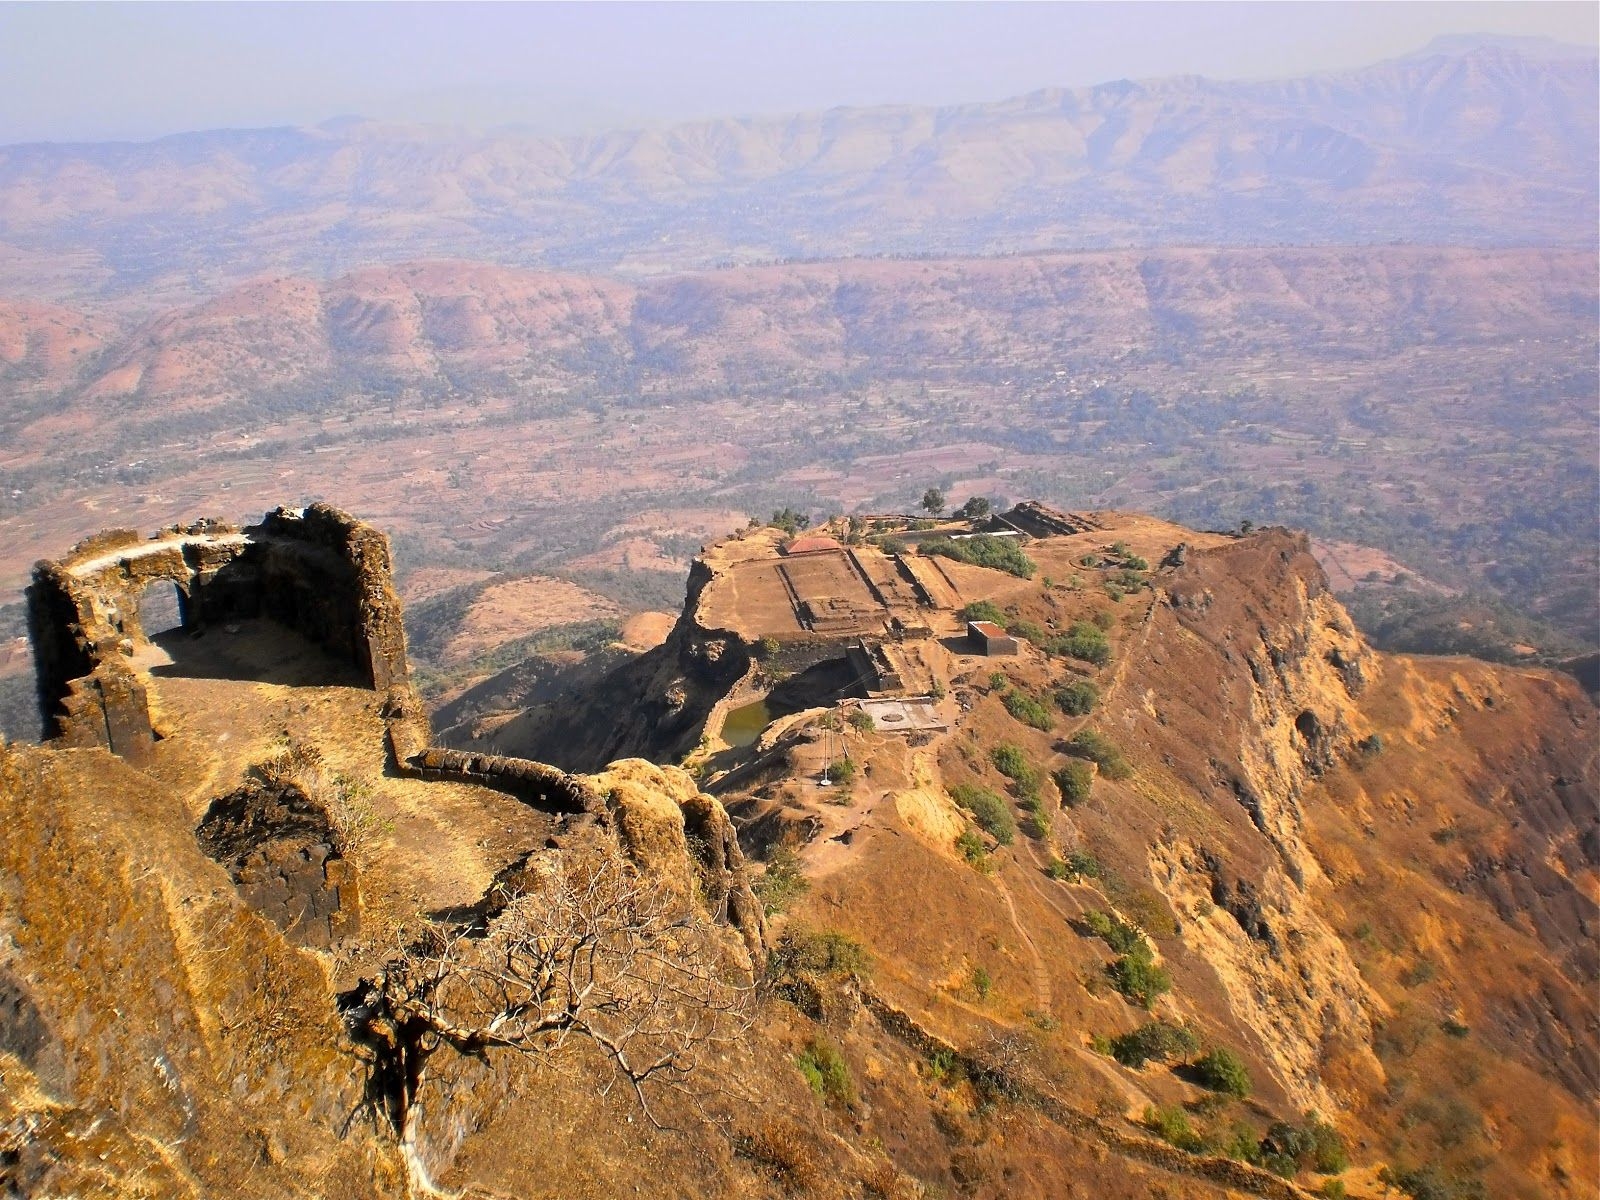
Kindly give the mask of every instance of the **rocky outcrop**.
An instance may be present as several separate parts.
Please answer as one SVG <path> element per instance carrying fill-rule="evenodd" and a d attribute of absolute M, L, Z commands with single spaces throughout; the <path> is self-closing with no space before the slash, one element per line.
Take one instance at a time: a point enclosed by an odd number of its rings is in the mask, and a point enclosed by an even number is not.
<path fill-rule="evenodd" d="M 1106 713 L 1118 740 L 1139 746 L 1159 767 L 1160 789 L 1194 796 L 1207 806 L 1204 819 L 1165 819 L 1150 828 L 1148 845 L 1123 849 L 1166 897 L 1183 922 L 1183 944 L 1221 987 L 1241 1028 L 1252 1031 L 1264 1058 L 1295 1105 L 1331 1111 L 1337 1104 L 1322 1082 L 1323 1057 L 1329 1044 L 1365 1046 L 1386 1006 L 1369 990 L 1344 944 L 1321 914 L 1308 890 L 1323 873 L 1309 846 L 1304 794 L 1327 770 L 1350 755 L 1366 727 L 1358 702 L 1378 663 L 1333 597 L 1303 535 L 1273 529 L 1171 558 L 1158 576 L 1163 591 L 1144 630 L 1119 651 L 1128 658 L 1124 694 L 1142 698 Z M 1375 1079 L 1381 1072 L 1369 1051 L 1356 1050 L 1357 1069 Z"/>
<path fill-rule="evenodd" d="M 553 763 L 572 771 L 599 771 L 615 760 L 637 756 L 663 762 L 681 759 L 700 739 L 713 708 L 752 667 L 752 652 L 739 633 L 706 625 L 700 599 L 714 575 L 701 559 L 691 566 L 685 610 L 663 644 L 608 673 L 556 703 L 535 707 L 493 730 L 483 748 Z"/>
<path fill-rule="evenodd" d="M 367 1125 L 349 1120 L 362 1104 L 362 1067 L 329 1002 L 324 967 L 253 912 L 196 842 L 189 817 L 177 797 L 140 771 L 102 750 L 0 749 L 0 1016 L 0 1193 L 10 1195 L 273 1196 L 351 1200 L 401 1188 L 397 1156 Z"/>
<path fill-rule="evenodd" d="M 717 800 L 700 792 L 693 778 L 683 770 L 634 759 L 617 761 L 590 781 L 605 798 L 624 850 L 641 868 L 663 878 L 677 895 L 703 909 L 710 918 L 737 928 L 751 957 L 759 962 L 764 956 L 765 932 L 763 910 L 753 892 L 738 838 L 728 814 Z"/>
<path fill-rule="evenodd" d="M 1289 874 L 1300 884 L 1315 867 L 1304 846 L 1304 817 L 1297 802 L 1305 784 L 1350 752 L 1361 730 L 1357 700 L 1378 662 L 1330 591 L 1305 535 L 1274 528 L 1214 549 L 1192 553 L 1164 581 L 1171 612 L 1184 631 L 1210 650 L 1205 668 L 1221 686 L 1230 719 L 1219 732 L 1235 741 L 1227 760 L 1218 754 L 1212 764 L 1216 785 L 1233 796 L 1259 831 L 1275 845 Z"/>
<path fill-rule="evenodd" d="M 322 950 L 359 930 L 359 890 L 355 868 L 339 852 L 340 835 L 326 809 L 294 784 L 278 786 L 251 784 L 214 800 L 195 834 L 205 854 L 225 867 L 244 901 L 274 923 L 297 944 Z"/>

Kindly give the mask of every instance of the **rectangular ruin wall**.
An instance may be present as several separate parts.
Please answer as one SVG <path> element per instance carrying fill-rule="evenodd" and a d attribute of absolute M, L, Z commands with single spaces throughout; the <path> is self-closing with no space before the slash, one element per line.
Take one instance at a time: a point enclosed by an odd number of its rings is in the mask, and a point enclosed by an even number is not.
<path fill-rule="evenodd" d="M 143 684 L 127 664 L 128 653 L 145 635 L 138 622 L 138 596 L 153 582 L 168 581 L 178 588 L 185 627 L 195 631 L 233 619 L 265 616 L 299 633 L 336 658 L 353 663 L 370 686 L 381 692 L 406 681 L 409 676 L 400 603 L 391 583 L 392 563 L 387 539 L 380 532 L 331 506 L 316 504 L 302 511 L 282 508 L 267 514 L 260 524 L 243 530 L 211 521 L 165 530 L 148 540 L 128 530 L 108 531 L 80 543 L 59 561 L 37 563 L 27 597 L 39 696 L 47 734 L 75 745 L 101 745 L 130 758 L 139 758 L 154 741 Z"/>

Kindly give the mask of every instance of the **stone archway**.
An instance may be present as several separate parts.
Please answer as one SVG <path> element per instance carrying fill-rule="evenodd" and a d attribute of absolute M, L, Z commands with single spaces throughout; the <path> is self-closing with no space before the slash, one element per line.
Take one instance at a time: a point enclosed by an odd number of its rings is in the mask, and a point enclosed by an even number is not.
<path fill-rule="evenodd" d="M 136 624 L 136 629 L 129 629 L 129 614 L 124 613 L 124 632 L 141 637 L 147 641 L 153 640 L 162 634 L 187 629 L 189 625 L 188 614 L 189 600 L 186 586 L 174 580 L 157 579 L 149 582 L 135 595 L 132 619 Z"/>

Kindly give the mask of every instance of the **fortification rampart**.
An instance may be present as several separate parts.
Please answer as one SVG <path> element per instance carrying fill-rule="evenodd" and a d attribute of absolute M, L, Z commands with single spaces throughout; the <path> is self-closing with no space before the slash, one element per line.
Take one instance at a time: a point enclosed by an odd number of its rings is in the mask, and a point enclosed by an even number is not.
<path fill-rule="evenodd" d="M 582 779 L 545 764 L 523 759 L 429 747 L 399 764 L 402 771 L 420 778 L 474 783 L 507 793 L 538 808 L 549 811 L 605 815 L 605 799 Z"/>
<path fill-rule="evenodd" d="M 336 508 L 319 504 L 300 510 L 278 508 L 247 529 L 208 520 L 166 529 L 147 539 L 130 530 L 109 530 L 82 541 L 60 560 L 37 564 L 28 596 L 40 701 L 48 733 L 62 745 L 105 748 L 137 762 L 156 741 L 144 676 L 132 666 L 133 654 L 148 637 L 139 620 L 139 598 L 152 583 L 168 582 L 177 589 L 181 624 L 192 633 L 234 619 L 267 617 L 301 634 L 337 658 L 352 663 L 373 690 L 387 693 L 382 709 L 395 770 L 412 777 L 472 783 L 500 791 L 546 810 L 607 816 L 606 800 L 581 779 L 541 762 L 434 747 L 429 722 L 409 677 L 401 606 L 392 584 L 390 548 L 384 534 Z"/>
<path fill-rule="evenodd" d="M 376 691 L 404 684 L 408 676 L 401 608 L 391 582 L 392 564 L 387 540 L 382 533 L 331 506 L 316 504 L 303 510 L 277 509 L 246 529 L 210 520 L 164 530 L 147 540 L 133 530 L 109 530 L 83 541 L 59 561 L 37 563 L 28 599 L 39 698 L 47 735 L 74 746 L 103 746 L 131 760 L 143 757 L 155 740 L 144 685 L 127 661 L 147 637 L 139 618 L 139 597 L 152 583 L 169 582 L 176 588 L 182 626 L 193 633 L 226 620 L 264 616 L 298 632 L 340 659 L 351 662 Z"/>

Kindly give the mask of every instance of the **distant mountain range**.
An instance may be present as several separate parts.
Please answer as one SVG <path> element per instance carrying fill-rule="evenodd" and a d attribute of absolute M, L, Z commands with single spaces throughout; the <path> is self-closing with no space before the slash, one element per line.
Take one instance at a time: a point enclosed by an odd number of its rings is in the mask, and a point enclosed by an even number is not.
<path fill-rule="evenodd" d="M 1375 248 L 1183 249 L 1019 255 L 996 259 L 829 262 L 720 270 L 631 282 L 448 260 L 366 268 L 331 281 L 286 277 L 256 281 L 129 326 L 52 304 L 0 301 L 0 385 L 14 394 L 7 419 L 24 419 L 25 395 L 49 413 L 40 449 L 64 411 L 97 421 L 144 417 L 172 405 L 189 412 L 283 390 L 387 380 L 388 386 L 526 388 L 535 380 L 565 389 L 621 378 L 693 390 L 776 378 L 826 380 L 870 360 L 879 373 L 919 378 L 945 369 L 953 353 L 966 371 L 1016 372 L 1018 364 L 1093 352 L 1112 362 L 1133 347 L 1182 346 L 1238 355 L 1242 342 L 1291 354 L 1361 346 L 1370 354 L 1403 345 L 1496 343 L 1514 337 L 1564 341 L 1591 329 L 1596 316 L 1594 257 L 1577 249 Z M 10 430 L 23 448 L 31 441 L 25 422 Z"/>
<path fill-rule="evenodd" d="M 1046 249 L 1179 245 L 1431 243 L 1592 246 L 1596 231 L 1600 85 L 1593 53 L 1564 56 L 1515 42 L 1454 44 L 1364 69 L 1274 82 L 1219 83 L 1194 76 L 1040 92 L 1004 101 L 944 108 L 843 109 L 788 117 L 721 120 L 588 137 L 482 134 L 344 120 L 317 128 L 200 132 L 139 143 L 0 147 L 0 295 L 81 302 L 134 297 L 151 307 L 193 300 L 260 273 L 340 274 L 361 265 L 430 256 L 635 275 L 772 259 L 927 254 L 997 254 Z"/>

